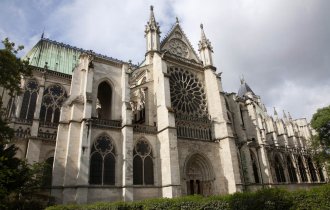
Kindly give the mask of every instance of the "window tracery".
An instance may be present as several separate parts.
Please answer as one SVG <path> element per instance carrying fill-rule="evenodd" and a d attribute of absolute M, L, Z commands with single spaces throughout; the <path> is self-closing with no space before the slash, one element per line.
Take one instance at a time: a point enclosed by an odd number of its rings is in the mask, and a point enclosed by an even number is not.
<path fill-rule="evenodd" d="M 63 103 L 67 97 L 67 94 L 63 87 L 57 84 L 53 85 L 52 85 L 45 90 L 42 102 L 40 113 L 40 120 L 44 122 L 48 122 L 57 123 L 59 122 L 60 114 L 60 109 L 63 104 Z"/>
<path fill-rule="evenodd" d="M 260 183 L 259 174 L 258 163 L 254 153 L 250 150 L 250 157 L 251 159 L 253 172 L 255 183 Z"/>
<path fill-rule="evenodd" d="M 177 38 L 174 38 L 169 41 L 169 49 L 170 53 L 174 54 L 181 57 L 187 58 L 189 56 L 189 52 L 188 47 L 183 41 Z"/>
<path fill-rule="evenodd" d="M 26 85 L 25 87 L 25 91 L 23 96 L 22 105 L 20 113 L 20 118 L 23 119 L 27 119 L 32 120 L 33 118 L 36 105 L 36 102 L 39 88 L 38 84 L 36 80 L 29 80 Z"/>
<path fill-rule="evenodd" d="M 96 141 L 94 141 L 91 152 L 90 167 L 90 177 L 89 182 L 90 184 L 105 185 L 114 185 L 115 183 L 115 175 L 116 151 L 112 140 L 109 136 L 105 135 L 101 135 L 103 136 L 98 137 Z"/>
<path fill-rule="evenodd" d="M 137 142 L 134 148 L 133 153 L 133 184 L 136 185 L 153 185 L 154 183 L 154 176 L 153 161 L 153 157 L 152 150 L 150 146 L 146 140 L 142 139 Z"/>

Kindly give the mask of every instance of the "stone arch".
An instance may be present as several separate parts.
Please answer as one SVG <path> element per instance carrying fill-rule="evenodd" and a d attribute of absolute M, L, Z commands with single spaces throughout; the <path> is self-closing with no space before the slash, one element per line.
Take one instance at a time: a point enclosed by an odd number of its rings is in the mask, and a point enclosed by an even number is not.
<path fill-rule="evenodd" d="M 211 195 L 213 192 L 213 183 L 215 179 L 215 177 L 212 165 L 209 159 L 203 155 L 199 153 L 194 153 L 187 157 L 186 160 L 184 167 L 184 179 L 186 180 L 187 190 L 187 194 L 199 194 L 207 196 L 207 195 Z"/>
<path fill-rule="evenodd" d="M 97 83 L 97 89 L 96 100 L 95 98 L 96 103 L 95 107 L 96 109 L 97 117 L 101 119 L 109 120 L 111 119 L 113 114 L 114 100 L 114 86 L 110 79 L 106 78 L 102 78 L 104 79 L 100 79 Z"/>
<path fill-rule="evenodd" d="M 257 154 L 253 151 L 251 150 L 253 149 L 249 149 L 251 161 L 253 175 L 255 183 L 260 183 L 260 176 L 261 176 L 259 172 L 260 171 L 259 167 Z"/>
<path fill-rule="evenodd" d="M 36 103 L 39 92 L 39 89 L 40 85 L 37 79 L 33 78 L 27 80 L 25 85 L 24 88 L 24 92 L 22 95 L 21 109 L 20 110 L 19 118 L 24 119 L 32 120 L 34 116 L 34 114 L 36 107 Z"/>

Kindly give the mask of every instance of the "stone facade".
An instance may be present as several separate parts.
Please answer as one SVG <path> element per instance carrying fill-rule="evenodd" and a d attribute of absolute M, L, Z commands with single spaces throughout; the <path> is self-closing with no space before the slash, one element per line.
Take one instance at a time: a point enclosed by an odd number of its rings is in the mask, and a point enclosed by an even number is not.
<path fill-rule="evenodd" d="M 268 187 L 284 186 L 290 189 L 311 186 L 328 181 L 325 170 L 311 160 L 308 149 L 311 130 L 306 119 L 293 120 L 286 112 L 281 120 L 275 110 L 274 117 L 268 114 L 261 100 L 243 79 L 238 93 L 227 93 L 223 91 L 221 74 L 216 74 L 216 68 L 213 64 L 213 51 L 210 41 L 206 38 L 202 24 L 198 56 L 177 21 L 167 35 L 160 43 L 160 29 L 151 7 L 150 18 L 146 26 L 145 33 L 147 47 L 145 60 L 138 66 L 125 62 L 43 38 L 27 55 L 34 69 L 32 78 L 22 78 L 22 94 L 12 98 L 4 94 L 3 100 L 11 125 L 16 131 L 15 143 L 19 149 L 16 155 L 20 158 L 26 158 L 30 163 L 46 161 L 53 162 L 51 193 L 58 203 L 87 203 L 96 201 L 137 200 L 155 197 L 174 197 L 190 194 L 200 194 L 204 195 L 225 194 Z M 67 66 L 75 66 L 71 75 L 67 70 Z"/>

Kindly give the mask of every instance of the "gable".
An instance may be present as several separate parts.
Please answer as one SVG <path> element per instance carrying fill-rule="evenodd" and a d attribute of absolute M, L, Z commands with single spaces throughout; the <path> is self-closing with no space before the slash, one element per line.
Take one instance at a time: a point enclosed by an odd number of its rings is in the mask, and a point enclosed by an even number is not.
<path fill-rule="evenodd" d="M 161 50 L 165 50 L 173 54 L 190 60 L 194 60 L 197 62 L 201 62 L 198 56 L 189 41 L 185 34 L 178 23 L 177 23 L 168 34 L 161 44 Z"/>

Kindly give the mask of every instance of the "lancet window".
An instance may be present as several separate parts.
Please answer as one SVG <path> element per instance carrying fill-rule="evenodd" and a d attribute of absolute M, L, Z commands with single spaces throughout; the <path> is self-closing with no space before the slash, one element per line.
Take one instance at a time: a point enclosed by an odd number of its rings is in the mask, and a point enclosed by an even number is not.
<path fill-rule="evenodd" d="M 315 168 L 311 158 L 309 156 L 307 160 L 309 172 L 311 176 L 312 181 L 315 182 L 317 181 L 316 169 Z"/>
<path fill-rule="evenodd" d="M 23 119 L 27 119 L 32 120 L 33 118 L 36 106 L 36 102 L 39 88 L 38 84 L 36 80 L 29 80 L 26 85 L 25 87 L 25 91 L 23 97 L 21 109 L 20 114 L 20 118 Z"/>
<path fill-rule="evenodd" d="M 146 140 L 142 139 L 141 138 L 136 144 L 134 148 L 133 155 L 133 184 L 136 185 L 153 185 L 154 183 L 154 174 L 153 157 L 152 150 L 150 146 Z"/>
<path fill-rule="evenodd" d="M 305 167 L 302 160 L 300 156 L 298 158 L 298 165 L 301 178 L 302 182 L 307 182 L 308 180 L 306 172 Z"/>
<path fill-rule="evenodd" d="M 6 118 L 10 118 L 11 117 L 15 114 L 16 106 L 15 101 L 15 97 L 11 97 L 7 105 L 6 112 Z"/>
<path fill-rule="evenodd" d="M 106 120 L 110 120 L 111 118 L 112 100 L 112 89 L 110 85 L 105 81 L 101 83 L 100 83 L 98 87 L 97 99 L 97 103 L 96 107 L 98 118 Z"/>
<path fill-rule="evenodd" d="M 277 155 L 275 155 L 275 170 L 276 178 L 278 183 L 286 182 L 286 180 L 284 170 L 280 157 Z"/>
<path fill-rule="evenodd" d="M 116 156 L 116 152 L 115 147 L 113 141 L 110 137 L 106 135 L 102 135 L 95 140 L 92 146 L 90 161 L 90 176 L 89 183 L 97 185 L 115 185 L 115 174 Z"/>
<path fill-rule="evenodd" d="M 287 167 L 289 174 L 290 182 L 295 183 L 297 182 L 297 179 L 296 170 L 294 166 L 291 158 L 289 157 L 291 156 L 287 156 Z"/>
<path fill-rule="evenodd" d="M 67 93 L 63 87 L 57 84 L 48 87 L 44 92 L 40 113 L 40 121 L 42 122 L 46 122 L 57 123 L 59 122 L 60 114 L 60 110 L 63 103 L 67 97 Z"/>
<path fill-rule="evenodd" d="M 254 153 L 252 153 L 254 152 L 250 150 L 250 154 L 252 166 L 253 172 L 255 183 L 260 183 L 259 173 L 258 162 L 258 161 Z"/>

